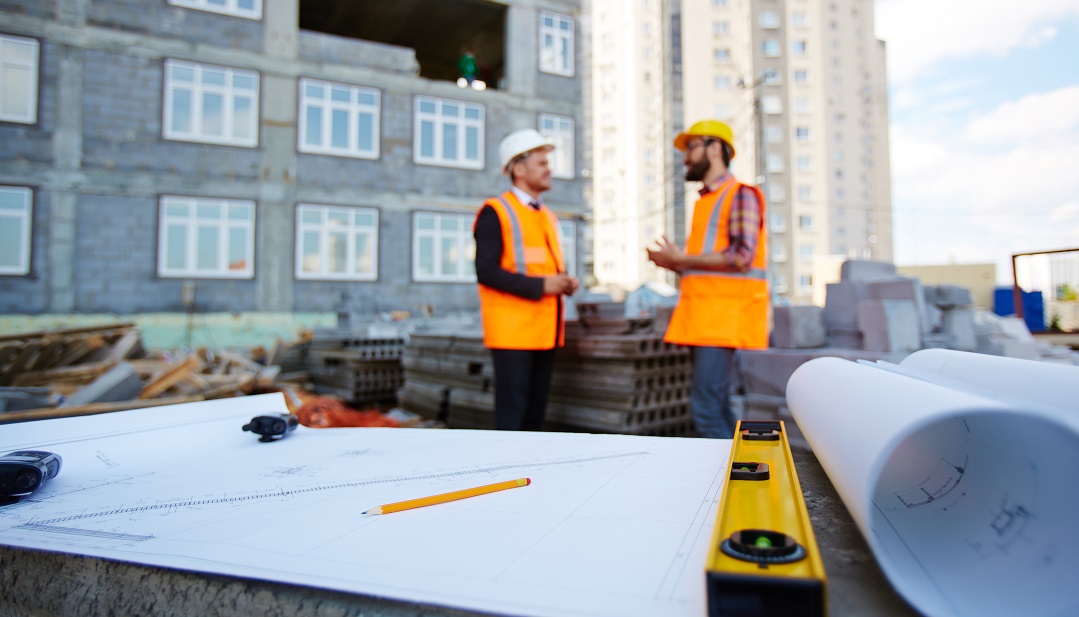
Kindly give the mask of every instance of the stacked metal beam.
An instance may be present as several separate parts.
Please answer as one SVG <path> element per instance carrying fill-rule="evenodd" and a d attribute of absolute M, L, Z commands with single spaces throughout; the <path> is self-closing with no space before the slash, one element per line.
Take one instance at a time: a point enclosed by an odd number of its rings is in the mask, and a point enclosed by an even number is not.
<path fill-rule="evenodd" d="M 304 367 L 318 394 L 331 394 L 354 405 L 392 403 L 404 380 L 404 374 L 400 362 L 406 339 L 398 337 L 379 338 L 356 336 L 320 336 L 312 340 L 303 351 Z"/>
<path fill-rule="evenodd" d="M 624 320 L 619 303 L 617 310 L 609 306 L 583 305 L 578 308 L 583 319 L 567 324 L 567 346 L 558 352 L 548 405 L 546 429 L 551 430 L 649 435 L 688 436 L 695 433 L 687 405 L 691 372 L 688 350 L 662 342 L 662 334 L 652 331 L 648 320 Z M 491 357 L 478 334 L 413 334 L 402 356 L 406 384 L 399 393 L 400 406 L 429 418 L 444 420 L 452 428 L 493 428 L 494 384 Z"/>

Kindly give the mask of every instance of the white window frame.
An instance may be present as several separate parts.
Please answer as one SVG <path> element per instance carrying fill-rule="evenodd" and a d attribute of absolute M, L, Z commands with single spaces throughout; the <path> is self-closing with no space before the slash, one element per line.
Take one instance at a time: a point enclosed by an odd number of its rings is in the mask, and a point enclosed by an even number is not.
<path fill-rule="evenodd" d="M 415 211 L 412 217 L 412 279 L 416 282 L 451 283 L 468 283 L 477 281 L 474 269 L 475 257 L 475 243 L 471 228 L 472 216 L 463 214 L 422 211 Z M 440 246 L 443 240 L 457 240 L 461 255 L 456 264 L 455 272 L 447 274 L 442 272 L 440 260 Z M 433 273 L 420 273 L 420 241 L 424 238 L 431 238 L 433 245 Z M 434 229 L 419 229 L 420 219 L 430 216 L 434 222 Z M 442 221 L 451 217 L 457 221 L 456 230 L 443 230 Z"/>
<path fill-rule="evenodd" d="M 759 24 L 761 28 L 772 29 L 777 29 L 780 27 L 781 21 L 778 13 L 774 11 L 765 11 L 759 14 Z"/>
<path fill-rule="evenodd" d="M 773 243 L 772 246 L 771 261 L 778 263 L 785 263 L 788 259 L 786 248 L 784 244 L 777 243 Z"/>
<path fill-rule="evenodd" d="M 762 53 L 764 57 L 771 58 L 776 58 L 781 56 L 781 46 L 778 39 L 769 38 L 764 40 L 762 44 Z"/>
<path fill-rule="evenodd" d="M 781 154 L 775 153 L 768 153 L 765 160 L 766 164 L 766 171 L 778 173 L 785 170 L 784 160 Z"/>
<path fill-rule="evenodd" d="M 163 139 L 257 148 L 259 135 L 260 76 L 256 71 L 168 59 L 164 63 L 165 79 L 163 121 Z M 204 118 L 202 114 L 204 98 L 208 93 L 223 96 L 222 123 L 223 135 L 206 134 L 203 129 Z M 191 92 L 191 107 L 190 130 L 185 131 L 173 129 L 174 111 L 174 92 L 184 90 Z M 247 128 L 248 136 L 236 136 L 235 104 L 240 99 L 250 99 L 251 115 Z M 224 86 L 203 84 L 201 76 L 208 71 L 224 73 Z M 191 82 L 176 81 L 173 77 L 173 69 L 193 71 L 194 77 Z M 235 87 L 236 78 L 253 80 L 253 89 Z"/>
<path fill-rule="evenodd" d="M 768 95 L 761 97 L 761 109 L 764 114 L 783 114 L 783 109 L 782 100 L 779 96 L 773 95 Z"/>
<path fill-rule="evenodd" d="M 729 48 L 724 47 L 720 48 L 715 48 L 713 51 L 713 59 L 715 63 L 722 64 L 726 64 L 731 62 L 731 52 Z"/>
<path fill-rule="evenodd" d="M 786 217 L 779 213 L 772 212 L 769 217 L 769 232 L 782 233 L 787 231 Z"/>
<path fill-rule="evenodd" d="M 222 0 L 224 4 L 221 6 L 214 5 L 208 0 L 168 0 L 169 4 L 181 7 L 186 8 L 222 14 L 255 20 L 261 20 L 262 16 L 262 0 L 252 0 L 253 5 L 251 9 L 244 9 L 239 7 L 239 0 Z"/>
<path fill-rule="evenodd" d="M 255 201 L 164 195 L 160 198 L 159 210 L 157 273 L 160 278 L 250 279 L 254 279 L 255 211 Z M 197 231 L 199 227 L 215 227 L 218 231 L 218 262 L 214 268 L 201 269 L 197 266 L 198 246 Z M 178 268 L 167 267 L 169 243 L 169 229 L 170 225 L 179 225 L 185 228 L 185 265 Z M 243 269 L 229 270 L 228 261 L 232 230 L 241 230 L 247 232 Z M 219 216 L 214 219 L 197 217 L 199 206 L 217 206 L 221 208 Z M 231 208 L 249 209 L 249 216 L 244 220 L 230 218 Z M 188 206 L 188 213 L 182 216 L 168 213 L 169 206 Z"/>
<path fill-rule="evenodd" d="M 730 31 L 730 25 L 729 21 L 724 21 L 718 20 L 713 22 L 713 36 L 719 37 L 723 37 L 729 35 Z"/>
<path fill-rule="evenodd" d="M 811 131 L 810 127 L 806 126 L 795 126 L 794 131 L 795 141 L 803 143 L 807 143 L 811 141 Z"/>
<path fill-rule="evenodd" d="M 566 271 L 570 276 L 576 276 L 576 230 L 577 222 L 570 220 L 558 220 L 558 227 L 559 237 L 563 255 Z"/>
<path fill-rule="evenodd" d="M 792 71 L 793 80 L 796 85 L 810 85 L 809 73 L 808 69 L 796 69 Z"/>
<path fill-rule="evenodd" d="M 19 227 L 19 232 L 17 254 L 17 262 L 13 264 L 0 264 L 0 275 L 9 275 L 22 276 L 30 274 L 30 263 L 32 243 L 33 205 L 33 191 L 30 187 L 10 186 L 0 186 L 0 193 L 22 198 L 22 206 L 14 210 L 0 209 L 0 219 L 14 219 Z"/>
<path fill-rule="evenodd" d="M 418 164 L 469 169 L 483 169 L 485 164 L 485 108 L 482 104 L 425 96 L 416 96 L 414 100 L 414 141 L 413 148 L 414 162 Z M 456 159 L 445 159 L 443 153 L 444 127 L 452 124 L 458 128 Z M 434 156 L 426 156 L 422 154 L 422 126 L 425 121 L 433 123 L 433 140 L 432 145 Z M 465 158 L 467 151 L 467 132 L 469 128 L 478 129 L 477 144 L 478 159 L 470 160 Z M 457 106 L 458 116 L 450 118 L 444 115 L 445 106 Z M 434 103 L 434 112 L 420 111 L 425 103 Z M 479 118 L 466 118 L 468 110 L 478 111 Z"/>
<path fill-rule="evenodd" d="M 812 275 L 804 274 L 799 275 L 799 284 L 798 293 L 807 293 L 812 291 Z"/>
<path fill-rule="evenodd" d="M 783 131 L 781 127 L 777 125 L 769 124 L 764 126 L 764 138 L 766 143 L 782 143 L 783 139 Z"/>
<path fill-rule="evenodd" d="M 799 29 L 808 27 L 808 18 L 805 11 L 793 11 L 791 15 L 791 24 L 793 28 L 799 28 Z"/>
<path fill-rule="evenodd" d="M 329 280 L 378 281 L 379 233 L 379 212 L 376 208 L 299 203 L 296 210 L 295 275 L 296 280 Z M 330 241 L 331 235 L 343 235 L 346 248 L 345 262 L 350 270 L 343 272 L 328 271 Z M 318 270 L 307 269 L 304 262 L 306 233 L 318 233 Z M 369 271 L 359 270 L 359 258 L 356 254 L 356 240 L 360 235 L 368 237 L 368 245 L 372 252 Z M 357 223 L 357 215 L 371 215 L 373 222 L 366 224 Z M 319 222 L 306 220 L 305 214 L 319 214 Z M 339 219 L 336 223 L 331 218 Z"/>
<path fill-rule="evenodd" d="M 812 105 L 811 100 L 807 97 L 795 97 L 793 104 L 794 110 L 795 113 L 804 114 L 808 114 L 812 113 Z"/>
<path fill-rule="evenodd" d="M 768 193 L 767 198 L 769 202 L 784 202 L 786 199 L 786 194 L 784 185 L 779 182 L 772 182 L 768 184 Z"/>
<path fill-rule="evenodd" d="M 37 39 L 5 35 L 0 35 L 0 121 L 28 124 L 36 124 L 37 118 L 40 53 L 40 43 Z M 3 104 L 8 94 L 8 90 L 11 86 L 8 82 L 8 75 L 16 71 L 26 71 L 28 79 L 24 101 L 27 112 L 23 114 L 17 114 L 10 110 L 4 108 Z M 15 58 L 12 49 L 24 46 L 30 47 L 31 59 Z"/>
<path fill-rule="evenodd" d="M 787 287 L 785 278 L 782 273 L 773 273 L 772 291 L 778 294 L 787 293 Z"/>
<path fill-rule="evenodd" d="M 541 134 L 551 140 L 555 148 L 548 156 L 552 177 L 562 179 L 575 179 L 575 122 L 571 117 L 542 113 L 538 117 L 538 129 Z"/>
<path fill-rule="evenodd" d="M 814 248 L 812 244 L 800 244 L 798 250 L 798 261 L 804 263 L 811 262 L 813 258 L 813 250 Z"/>
<path fill-rule="evenodd" d="M 799 217 L 799 227 L 800 231 L 806 231 L 804 232 L 814 231 L 814 220 L 812 215 L 808 214 L 800 214 Z"/>
<path fill-rule="evenodd" d="M 813 171 L 813 161 L 811 155 L 799 155 L 796 159 L 796 170 L 803 173 L 808 173 Z"/>
<path fill-rule="evenodd" d="M 797 186 L 798 200 L 801 202 L 812 202 L 814 198 L 813 197 L 813 189 L 812 185 L 806 184 L 801 184 Z"/>
<path fill-rule="evenodd" d="M 575 27 L 573 17 L 548 11 L 539 11 L 539 70 L 543 72 L 562 76 L 571 77 L 575 75 Z M 558 53 L 559 50 L 565 50 L 566 54 Z M 568 24 L 568 29 L 561 27 Z"/>
<path fill-rule="evenodd" d="M 380 154 L 380 114 L 381 94 L 378 89 L 313 79 L 304 77 L 299 80 L 299 98 L 300 104 L 299 117 L 298 148 L 299 152 L 367 159 L 378 159 Z M 320 128 L 319 143 L 311 144 L 307 141 L 309 108 L 317 108 L 320 113 Z M 372 147 L 368 149 L 360 147 L 358 130 L 360 119 L 365 116 L 369 117 L 372 129 Z M 344 113 L 345 131 L 348 143 L 344 147 L 332 145 L 336 117 Z M 308 92 L 321 87 L 325 94 L 323 98 L 317 98 Z M 366 97 L 373 97 L 374 103 L 360 102 Z M 340 97 L 348 98 L 342 101 Z"/>
<path fill-rule="evenodd" d="M 796 39 L 791 42 L 791 52 L 793 56 L 800 57 L 804 57 L 808 55 L 808 42 L 803 39 Z"/>
<path fill-rule="evenodd" d="M 713 86 L 715 90 L 727 90 L 733 87 L 733 82 L 731 76 L 727 75 L 718 75 L 713 78 Z"/>
<path fill-rule="evenodd" d="M 763 85 L 780 85 L 782 82 L 780 71 L 774 68 L 766 68 L 762 73 L 762 77 L 761 77 Z"/>

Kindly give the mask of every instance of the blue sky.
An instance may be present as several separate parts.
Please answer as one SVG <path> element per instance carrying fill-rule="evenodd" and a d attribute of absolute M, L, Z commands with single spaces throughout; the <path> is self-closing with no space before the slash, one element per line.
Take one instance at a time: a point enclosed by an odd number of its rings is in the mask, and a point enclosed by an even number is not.
<path fill-rule="evenodd" d="M 899 264 L 966 263 L 997 263 L 1000 282 L 1010 277 L 1011 253 L 1079 247 L 1079 3 L 1075 0 L 876 0 L 876 31 L 888 48 L 895 260 Z"/>

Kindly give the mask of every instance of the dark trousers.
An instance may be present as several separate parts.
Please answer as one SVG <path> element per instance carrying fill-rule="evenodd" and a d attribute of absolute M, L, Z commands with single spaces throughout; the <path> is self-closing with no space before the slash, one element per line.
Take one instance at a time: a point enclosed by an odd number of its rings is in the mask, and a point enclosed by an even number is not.
<path fill-rule="evenodd" d="M 737 421 L 731 410 L 729 393 L 730 387 L 730 371 L 736 350 L 730 348 L 691 346 L 693 369 L 689 405 L 699 436 L 706 438 L 732 439 Z"/>
<path fill-rule="evenodd" d="M 517 430 L 538 431 L 542 429 L 547 403 L 556 350 L 524 350 L 492 349 L 495 387 L 495 428 L 499 430 Z"/>

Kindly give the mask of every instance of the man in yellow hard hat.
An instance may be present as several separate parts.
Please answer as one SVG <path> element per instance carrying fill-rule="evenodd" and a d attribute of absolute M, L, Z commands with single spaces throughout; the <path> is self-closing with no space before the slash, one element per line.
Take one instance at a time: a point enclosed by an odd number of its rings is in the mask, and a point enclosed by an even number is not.
<path fill-rule="evenodd" d="M 499 155 L 503 172 L 511 181 L 511 189 L 486 201 L 477 214 L 474 226 L 476 245 L 475 265 L 479 289 L 485 347 L 491 350 L 494 370 L 495 392 L 495 428 L 502 430 L 542 430 L 556 348 L 564 346 L 564 295 L 572 295 L 578 289 L 578 279 L 566 274 L 556 216 L 542 202 L 541 194 L 551 188 L 551 173 L 547 156 L 555 146 L 534 129 L 524 129 L 510 134 L 500 142 Z"/>
<path fill-rule="evenodd" d="M 683 152 L 686 181 L 701 182 L 700 196 L 694 207 L 691 230 L 684 250 L 664 237 L 655 248 L 647 249 L 649 259 L 656 265 L 681 274 L 680 295 L 665 336 L 665 341 L 692 347 L 693 371 L 690 406 L 698 432 L 704 438 L 732 438 L 735 424 L 729 401 L 729 373 L 736 349 L 767 349 L 769 296 L 766 275 L 765 201 L 759 188 L 737 181 L 728 170 L 735 153 L 733 134 L 728 124 L 715 120 L 702 120 L 674 139 L 674 147 Z"/>

